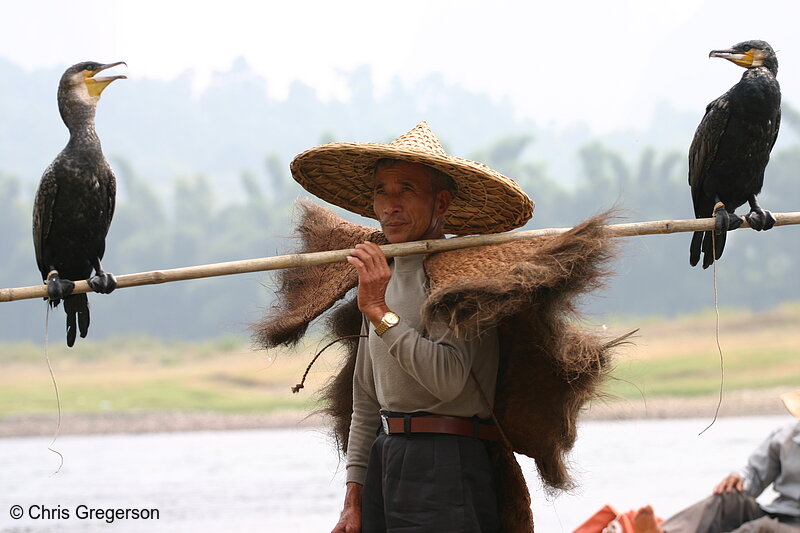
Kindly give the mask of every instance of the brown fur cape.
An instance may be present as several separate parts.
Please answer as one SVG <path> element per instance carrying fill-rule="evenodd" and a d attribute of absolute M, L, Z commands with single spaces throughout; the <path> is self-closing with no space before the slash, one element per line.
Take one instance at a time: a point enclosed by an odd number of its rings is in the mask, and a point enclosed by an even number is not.
<path fill-rule="evenodd" d="M 494 413 L 515 451 L 533 458 L 544 483 L 551 489 L 568 489 L 572 483 L 564 461 L 576 438 L 576 419 L 582 406 L 598 394 L 598 387 L 610 368 L 610 351 L 619 341 L 608 342 L 578 325 L 575 299 L 600 286 L 613 252 L 609 237 L 605 237 L 601 227 L 608 217 L 604 215 L 589 219 L 565 234 L 533 240 L 436 253 L 425 258 L 424 267 L 430 282 L 429 295 L 423 307 L 423 320 L 444 320 L 458 334 L 475 335 L 488 328 L 497 327 L 501 348 Z M 254 327 L 254 339 L 262 348 L 296 344 L 304 334 L 310 322 L 333 307 L 326 324 L 330 334 L 336 337 L 360 333 L 361 317 L 354 298 L 340 302 L 357 284 L 356 272 L 347 262 L 281 270 L 276 303 Z M 386 241 L 381 231 L 353 224 L 310 202 L 301 202 L 298 230 L 303 252 L 348 248 L 367 240 L 382 244 Z M 488 444 L 497 482 L 499 509 L 504 532 L 531 532 L 533 528 L 529 494 L 519 465 L 510 450 L 499 441 Z M 331 417 L 333 433 L 342 452 L 346 454 L 352 410 L 352 381 L 358 339 L 350 339 L 343 366 L 320 393 L 324 413 Z"/>

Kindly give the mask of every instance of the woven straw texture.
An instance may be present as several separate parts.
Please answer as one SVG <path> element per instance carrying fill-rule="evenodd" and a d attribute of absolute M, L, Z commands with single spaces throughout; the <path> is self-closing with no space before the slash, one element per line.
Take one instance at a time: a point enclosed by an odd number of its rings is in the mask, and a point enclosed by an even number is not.
<path fill-rule="evenodd" d="M 480 163 L 448 155 L 425 121 L 389 144 L 365 143 L 329 143 L 303 152 L 292 161 L 291 169 L 294 179 L 310 193 L 330 203 L 369 218 L 375 218 L 373 207 L 373 171 L 378 160 L 384 158 L 403 160 L 427 165 L 447 174 L 455 181 L 458 191 L 446 215 L 445 233 L 457 235 L 483 234 L 507 231 L 520 227 L 530 219 L 533 213 L 534 203 L 516 182 Z"/>
<path fill-rule="evenodd" d="M 500 361 L 494 410 L 515 451 L 533 457 L 544 485 L 552 489 L 570 488 L 567 455 L 577 437 L 577 417 L 583 406 L 597 396 L 611 366 L 611 351 L 625 339 L 607 340 L 581 325 L 575 306 L 582 296 L 601 286 L 609 262 L 613 257 L 613 245 L 602 229 L 608 218 L 601 216 L 586 221 L 566 234 L 548 238 L 430 254 L 424 262 L 431 289 L 421 312 L 428 321 L 442 320 L 459 334 L 470 335 L 497 326 L 500 343 Z M 261 321 L 253 325 L 254 341 L 264 349 L 296 344 L 307 330 L 308 324 L 326 311 L 326 326 L 333 338 L 359 333 L 362 321 L 353 292 L 348 302 L 347 293 L 356 285 L 345 262 L 330 265 L 280 270 L 276 302 Z M 529 495 L 522 472 L 513 454 L 497 441 L 487 447 L 495 475 L 503 532 L 513 533 L 533 532 Z M 311 203 L 303 203 L 298 230 L 304 252 L 344 248 L 363 240 L 382 242 L 381 235 L 373 229 L 352 224 Z M 323 412 L 330 417 L 332 433 L 341 451 L 346 452 L 352 411 L 352 385 L 358 339 L 347 339 L 341 368 L 319 395 Z"/>

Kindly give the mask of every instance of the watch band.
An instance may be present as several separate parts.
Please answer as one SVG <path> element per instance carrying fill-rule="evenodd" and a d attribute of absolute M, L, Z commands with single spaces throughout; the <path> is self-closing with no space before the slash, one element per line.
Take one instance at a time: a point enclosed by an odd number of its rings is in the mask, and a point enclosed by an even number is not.
<path fill-rule="evenodd" d="M 389 312 L 384 313 L 379 324 L 375 327 L 375 331 L 376 335 L 381 336 L 389 329 L 395 326 L 399 321 L 400 317 L 393 312 L 389 311 Z"/>

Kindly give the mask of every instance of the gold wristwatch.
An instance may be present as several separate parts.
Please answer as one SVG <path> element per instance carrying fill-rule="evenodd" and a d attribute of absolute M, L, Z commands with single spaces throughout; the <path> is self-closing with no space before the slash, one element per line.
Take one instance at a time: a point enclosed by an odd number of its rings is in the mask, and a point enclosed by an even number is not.
<path fill-rule="evenodd" d="M 392 327 L 393 327 L 399 323 L 400 317 L 396 314 L 390 311 L 384 314 L 381 318 L 380 322 L 375 328 L 375 333 L 380 336 Z"/>

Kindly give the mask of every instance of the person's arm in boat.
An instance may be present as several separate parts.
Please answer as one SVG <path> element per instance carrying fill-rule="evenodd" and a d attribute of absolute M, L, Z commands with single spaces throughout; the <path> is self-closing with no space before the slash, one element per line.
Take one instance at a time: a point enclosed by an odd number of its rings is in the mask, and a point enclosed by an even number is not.
<path fill-rule="evenodd" d="M 743 481 L 739 473 L 731 473 L 723 479 L 720 483 L 716 485 L 713 491 L 714 494 L 718 494 L 735 491 L 742 492 L 743 490 Z"/>
<path fill-rule="evenodd" d="M 750 456 L 746 466 L 738 473 L 742 480 L 742 491 L 754 497 L 758 497 L 777 477 L 781 470 L 779 433 L 784 429 L 779 427 L 771 433 L 756 449 Z"/>

